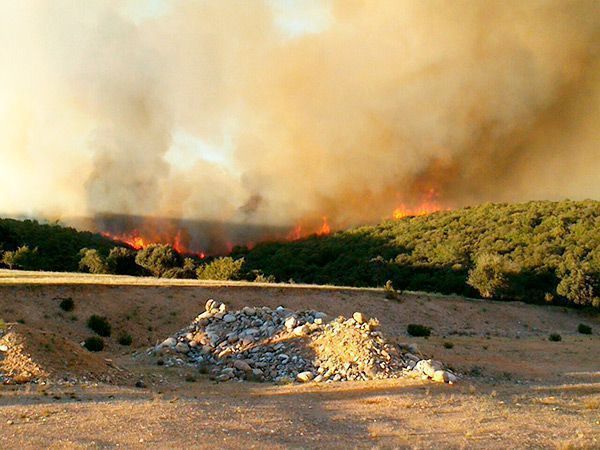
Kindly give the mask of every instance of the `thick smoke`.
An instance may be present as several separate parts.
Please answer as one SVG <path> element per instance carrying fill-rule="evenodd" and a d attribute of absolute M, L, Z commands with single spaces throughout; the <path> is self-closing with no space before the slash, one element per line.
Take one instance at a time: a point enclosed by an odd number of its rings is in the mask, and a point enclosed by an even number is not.
<path fill-rule="evenodd" d="M 415 206 L 435 193 L 437 202 L 450 207 L 486 201 L 575 198 L 600 198 L 599 74 L 600 12 L 597 1 L 403 1 L 399 0 L 310 2 L 290 3 L 289 10 L 269 1 L 164 1 L 160 11 L 141 19 L 124 5 L 140 7 L 140 2 L 107 1 L 28 0 L 2 2 L 0 25 L 0 213 L 58 217 L 113 213 L 275 224 L 318 223 L 324 215 L 337 227 L 387 218 L 398 204 Z M 211 149 L 220 149 L 228 155 L 217 161 L 192 152 L 176 165 L 169 154 L 187 155 L 178 146 L 176 135 L 190 136 Z M 305 16 L 299 32 L 289 24 L 290 18 Z"/>

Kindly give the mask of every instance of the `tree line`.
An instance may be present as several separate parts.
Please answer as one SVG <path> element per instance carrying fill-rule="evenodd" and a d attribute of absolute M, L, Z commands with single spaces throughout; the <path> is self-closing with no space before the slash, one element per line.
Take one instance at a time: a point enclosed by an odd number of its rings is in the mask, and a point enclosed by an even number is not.
<path fill-rule="evenodd" d="M 520 204 L 489 204 L 384 222 L 374 226 L 363 226 L 325 236 L 313 236 L 303 240 L 290 242 L 265 242 L 251 249 L 237 247 L 229 256 L 201 259 L 180 254 L 168 245 L 154 244 L 138 252 L 93 233 L 83 232 L 53 224 L 48 225 L 30 221 L 0 220 L 0 263 L 6 267 L 39 270 L 59 270 L 153 276 L 174 278 L 237 279 L 378 287 L 391 286 L 399 290 L 416 290 L 539 303 L 570 304 L 600 307 L 600 201 L 539 201 Z"/>

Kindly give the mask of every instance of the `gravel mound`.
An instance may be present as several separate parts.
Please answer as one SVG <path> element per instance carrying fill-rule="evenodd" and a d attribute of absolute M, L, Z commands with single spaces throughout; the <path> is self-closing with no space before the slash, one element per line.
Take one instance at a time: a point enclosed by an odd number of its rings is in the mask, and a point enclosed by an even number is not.
<path fill-rule="evenodd" d="M 331 319 L 325 313 L 311 310 L 295 311 L 280 307 L 273 310 L 267 307 L 246 307 L 237 311 L 228 311 L 225 304 L 209 299 L 203 312 L 189 325 L 149 351 L 159 358 L 158 363 L 168 365 L 193 365 L 217 381 L 240 380 L 284 382 L 318 382 L 383 379 L 404 376 L 419 376 L 431 378 L 437 381 L 455 382 L 457 377 L 442 368 L 441 363 L 422 359 L 410 352 L 412 346 L 404 347 L 387 342 L 379 329 L 379 322 L 359 312 L 354 313 L 352 318 L 339 317 Z"/>
<path fill-rule="evenodd" d="M 94 382 L 98 381 L 117 384 L 129 382 L 129 374 L 122 369 L 116 367 L 109 360 L 98 354 L 94 354 L 84 349 L 79 344 L 60 335 L 33 328 L 20 324 L 10 324 L 5 328 L 0 330 L 0 384 L 12 384 L 57 382 L 61 383 Z"/>

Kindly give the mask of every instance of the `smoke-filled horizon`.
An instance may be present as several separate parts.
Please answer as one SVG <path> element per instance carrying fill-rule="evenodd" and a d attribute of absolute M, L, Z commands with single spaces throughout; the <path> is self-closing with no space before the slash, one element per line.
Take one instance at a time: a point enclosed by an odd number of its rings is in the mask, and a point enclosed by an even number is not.
<path fill-rule="evenodd" d="M 0 33 L 0 214 L 61 218 L 116 214 L 270 224 L 319 223 L 325 215 L 337 227 L 376 221 L 390 216 L 400 204 L 412 209 L 429 200 L 448 208 L 489 201 L 524 201 L 534 199 L 600 199 L 600 69 L 599 65 L 600 9 L 597 1 L 454 1 L 429 0 L 325 1 L 163 1 L 159 11 L 140 18 L 123 5 L 145 11 L 144 1 L 97 0 L 83 3 L 65 0 L 1 1 Z"/>

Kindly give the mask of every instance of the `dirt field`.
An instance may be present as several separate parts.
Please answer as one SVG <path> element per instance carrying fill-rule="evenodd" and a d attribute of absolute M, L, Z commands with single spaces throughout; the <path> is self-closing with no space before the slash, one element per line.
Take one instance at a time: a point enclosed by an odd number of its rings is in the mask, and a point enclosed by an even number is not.
<path fill-rule="evenodd" d="M 400 302 L 384 300 L 382 291 L 370 289 L 344 289 L 234 283 L 227 285 L 199 282 L 0 271 L 0 317 L 16 329 L 30 355 L 56 377 L 89 378 L 87 383 L 54 382 L 43 385 L 0 386 L 0 448 L 146 447 L 159 448 L 372 447 L 463 448 L 600 448 L 600 318 L 569 309 L 416 294 L 404 295 Z M 309 308 L 347 316 L 358 310 L 380 319 L 383 332 L 394 342 L 415 342 L 423 353 L 440 360 L 465 376 L 459 384 L 451 385 L 413 380 L 399 380 L 279 386 L 253 383 L 215 383 L 194 371 L 153 365 L 146 359 L 132 356 L 191 322 L 211 296 L 234 309 L 248 305 L 286 306 L 295 309 Z M 106 315 L 114 329 L 105 351 L 92 355 L 76 345 L 92 334 L 84 323 L 91 314 Z M 433 327 L 431 338 L 409 338 L 405 332 L 407 323 L 419 323 Z M 61 298 L 72 297 L 76 309 L 66 313 L 58 307 Z M 125 331 L 133 336 L 132 347 L 119 346 L 116 338 Z M 577 333 L 579 322 L 593 327 L 593 336 Z M 99 372 L 107 373 L 113 384 L 94 382 Z M 560 333 L 561 342 L 549 342 L 549 333 Z M 132 386 L 143 379 L 146 388 Z"/>

